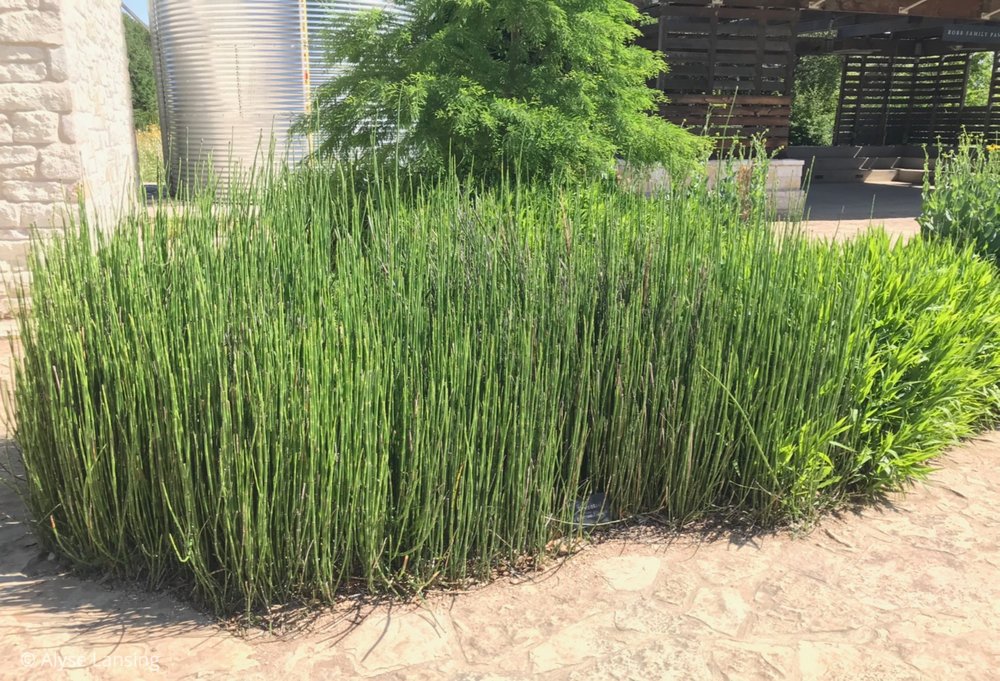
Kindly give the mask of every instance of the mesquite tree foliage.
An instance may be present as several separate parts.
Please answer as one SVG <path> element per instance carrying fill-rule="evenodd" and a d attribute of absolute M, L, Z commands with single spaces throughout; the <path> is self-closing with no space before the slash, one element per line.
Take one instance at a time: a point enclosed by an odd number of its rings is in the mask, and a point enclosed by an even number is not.
<path fill-rule="evenodd" d="M 662 56 L 633 44 L 644 18 L 628 0 L 406 0 L 398 3 L 403 13 L 378 10 L 339 17 L 325 36 L 326 56 L 341 74 L 318 88 L 312 113 L 299 127 L 319 134 L 318 154 L 343 158 L 370 152 L 373 140 L 383 156 L 407 166 L 436 168 L 453 161 L 461 172 L 487 178 L 500 176 L 515 165 L 524 175 L 577 177 L 614 172 L 616 158 L 640 165 L 684 163 L 704 152 L 706 142 L 655 115 L 663 96 L 646 83 L 666 69 Z"/>

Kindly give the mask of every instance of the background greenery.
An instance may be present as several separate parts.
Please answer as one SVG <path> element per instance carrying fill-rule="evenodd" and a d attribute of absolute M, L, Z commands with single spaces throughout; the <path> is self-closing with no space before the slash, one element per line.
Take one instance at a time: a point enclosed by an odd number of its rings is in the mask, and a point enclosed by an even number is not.
<path fill-rule="evenodd" d="M 124 13 L 123 18 L 135 125 L 137 129 L 142 129 L 152 124 L 158 124 L 158 108 L 151 41 L 150 32 L 146 26 Z"/>
<path fill-rule="evenodd" d="M 163 180 L 163 155 L 160 130 L 154 66 L 150 33 L 147 27 L 126 14 L 123 15 L 134 121 L 138 154 L 140 179 L 145 182 L 155 183 Z"/>
<path fill-rule="evenodd" d="M 823 146 L 832 144 L 839 97 L 842 66 L 842 58 L 837 55 L 824 55 L 820 56 L 804 56 L 799 59 L 795 72 L 794 91 L 790 127 L 790 145 Z"/>
<path fill-rule="evenodd" d="M 972 59 L 965 103 L 970 106 L 987 106 L 994 59 L 994 52 L 983 52 L 972 55 Z"/>
<path fill-rule="evenodd" d="M 147 183 L 159 183 L 164 181 L 165 175 L 163 160 L 163 150 L 160 126 L 156 124 L 152 124 L 135 132 L 136 137 L 139 165 L 140 180 Z"/>

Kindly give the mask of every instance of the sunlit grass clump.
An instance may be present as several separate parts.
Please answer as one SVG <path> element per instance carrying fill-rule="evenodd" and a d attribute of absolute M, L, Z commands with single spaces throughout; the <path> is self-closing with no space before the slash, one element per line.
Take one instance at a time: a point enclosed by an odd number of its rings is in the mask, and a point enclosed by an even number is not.
<path fill-rule="evenodd" d="M 151 124 L 136 131 L 136 139 L 139 167 L 139 179 L 148 183 L 157 183 L 164 181 L 164 168 L 162 147 L 161 130 L 158 124 Z"/>
<path fill-rule="evenodd" d="M 853 493 L 878 493 L 926 471 L 927 459 L 989 417 L 1000 377 L 1000 291 L 992 267 L 946 247 L 917 243 L 892 249 L 884 235 L 841 246 L 815 243 L 794 232 L 775 236 L 756 181 L 750 200 L 735 183 L 711 192 L 696 183 L 648 200 L 603 185 L 473 190 L 448 177 L 415 191 L 381 181 L 362 194 L 347 177 L 302 173 L 257 181 L 224 197 L 206 196 L 176 214 L 136 218 L 110 233 L 82 227 L 34 253 L 32 309 L 22 319 L 24 360 L 17 374 L 16 414 L 31 507 L 45 542 L 78 565 L 185 588 L 219 613 L 291 599 L 332 599 L 341 587 L 402 591 L 489 574 L 500 562 L 538 554 L 553 537 L 578 531 L 573 505 L 593 491 L 606 493 L 616 517 L 650 513 L 676 522 L 722 512 L 762 522 L 804 519 Z"/>

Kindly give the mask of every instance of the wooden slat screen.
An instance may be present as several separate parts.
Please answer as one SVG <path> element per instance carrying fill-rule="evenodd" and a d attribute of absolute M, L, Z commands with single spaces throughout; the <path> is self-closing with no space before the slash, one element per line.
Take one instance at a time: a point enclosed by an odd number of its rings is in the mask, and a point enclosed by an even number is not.
<path fill-rule="evenodd" d="M 956 143 L 962 132 L 979 133 L 995 139 L 1000 133 L 1000 57 L 995 58 L 990 101 L 987 106 L 971 107 L 964 103 L 970 55 L 966 53 L 918 57 L 899 57 L 868 55 L 851 55 L 845 59 L 840 106 L 835 131 L 835 144 L 870 145 Z"/>
<path fill-rule="evenodd" d="M 712 0 L 675 0 L 661 3 L 650 10 L 658 19 L 656 24 L 646 27 L 641 42 L 647 48 L 661 50 L 670 69 L 654 83 L 670 99 L 661 112 L 670 121 L 688 126 L 720 138 L 720 147 L 742 142 L 756 135 L 766 135 L 766 144 L 772 148 L 788 145 L 790 93 L 795 63 L 794 47 L 795 29 L 799 14 L 798 0 L 727 0 L 725 6 L 713 6 Z"/>

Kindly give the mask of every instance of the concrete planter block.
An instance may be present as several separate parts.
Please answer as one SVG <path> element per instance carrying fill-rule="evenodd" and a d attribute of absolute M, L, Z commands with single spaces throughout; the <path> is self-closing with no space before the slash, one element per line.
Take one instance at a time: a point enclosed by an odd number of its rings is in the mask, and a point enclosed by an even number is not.
<path fill-rule="evenodd" d="M 795 212 L 804 202 L 805 195 L 801 188 L 804 169 L 803 160 L 787 159 L 769 161 L 766 187 L 774 208 L 780 212 Z M 619 163 L 618 176 L 623 185 L 635 191 L 647 194 L 665 190 L 670 187 L 670 178 L 666 169 L 659 167 L 644 171 L 632 171 L 623 163 Z M 722 179 L 754 172 L 754 162 L 750 160 L 712 160 L 707 162 L 705 169 L 709 186 L 714 187 Z"/>

